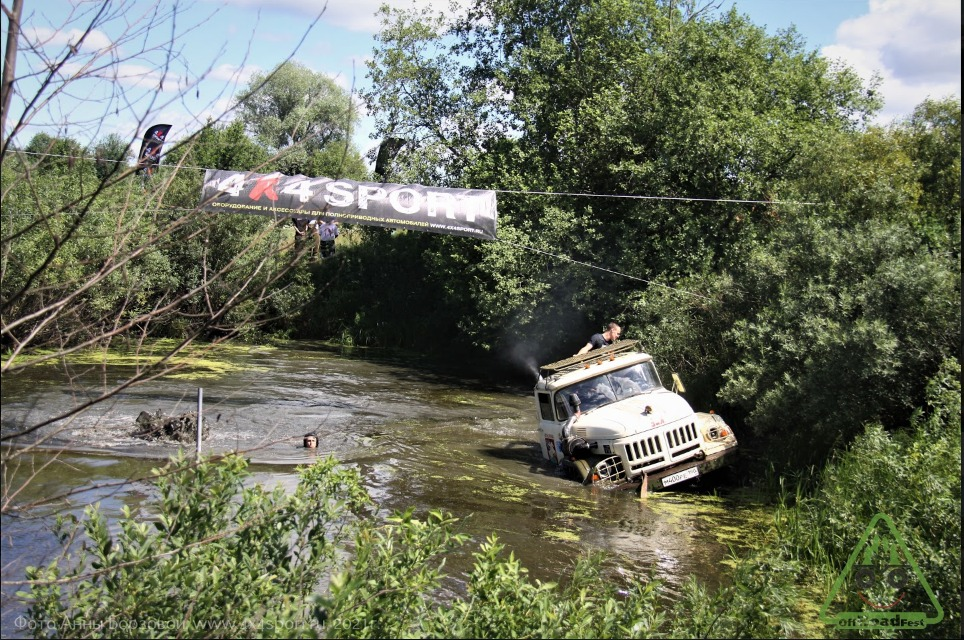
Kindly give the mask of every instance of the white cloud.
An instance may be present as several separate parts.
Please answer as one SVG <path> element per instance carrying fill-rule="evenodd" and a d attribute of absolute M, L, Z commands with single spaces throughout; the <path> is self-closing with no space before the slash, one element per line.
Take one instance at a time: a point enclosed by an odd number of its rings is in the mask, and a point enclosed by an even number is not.
<path fill-rule="evenodd" d="M 918 104 L 927 98 L 938 99 L 961 94 L 961 8 L 956 0 L 871 0 L 868 14 L 841 23 L 836 32 L 836 43 L 823 48 L 822 54 L 828 58 L 842 60 L 867 80 L 876 72 L 882 79 L 880 90 L 885 100 L 885 108 L 879 119 L 885 123 L 896 117 L 909 115 Z"/>
<path fill-rule="evenodd" d="M 63 48 L 81 43 L 79 50 L 86 52 L 99 52 L 110 49 L 113 43 L 111 39 L 102 31 L 94 30 L 90 32 L 84 38 L 84 32 L 78 29 L 56 30 L 44 27 L 35 27 L 28 25 L 23 28 L 23 35 L 31 42 L 45 48 L 53 47 Z"/>
<path fill-rule="evenodd" d="M 255 74 L 264 71 L 260 66 L 254 65 L 247 65 L 240 67 L 233 64 L 224 63 L 219 65 L 214 66 L 206 76 L 206 79 L 227 83 L 241 85 L 246 85 Z"/>
<path fill-rule="evenodd" d="M 448 12 L 449 4 L 448 0 L 409 0 L 407 2 L 380 0 L 320 0 L 272 0 L 271 5 L 272 10 L 288 11 L 299 16 L 316 16 L 324 10 L 321 22 L 330 26 L 342 28 L 357 32 L 373 34 L 380 30 L 381 24 L 376 14 L 382 4 L 389 4 L 394 8 L 406 8 L 430 6 Z M 254 8 L 264 7 L 264 0 L 228 0 L 229 4 Z"/>

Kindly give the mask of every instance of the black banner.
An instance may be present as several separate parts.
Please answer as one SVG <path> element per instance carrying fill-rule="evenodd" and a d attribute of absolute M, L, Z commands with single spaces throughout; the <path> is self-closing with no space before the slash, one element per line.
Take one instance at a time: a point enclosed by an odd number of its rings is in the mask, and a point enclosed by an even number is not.
<path fill-rule="evenodd" d="M 161 124 L 150 127 L 145 133 L 140 151 L 138 157 L 136 174 L 142 170 L 146 170 L 148 175 L 152 175 L 159 162 L 162 148 L 167 135 L 172 126 L 168 124 Z"/>
<path fill-rule="evenodd" d="M 306 219 L 311 218 L 486 239 L 496 239 L 496 196 L 495 191 L 428 187 L 416 185 L 358 182 L 346 179 L 312 178 L 304 176 L 288 176 L 278 173 L 262 174 L 206 169 L 201 206 L 204 211 L 242 213 Z"/>

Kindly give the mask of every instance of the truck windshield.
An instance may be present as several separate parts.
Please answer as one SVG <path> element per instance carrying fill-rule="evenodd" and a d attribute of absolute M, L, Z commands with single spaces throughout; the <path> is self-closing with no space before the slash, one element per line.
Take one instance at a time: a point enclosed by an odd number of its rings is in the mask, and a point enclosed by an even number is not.
<path fill-rule="evenodd" d="M 560 420 L 569 416 L 564 406 L 559 406 L 564 402 L 568 402 L 573 412 L 578 408 L 582 412 L 587 411 L 634 396 L 649 392 L 662 386 L 652 362 L 645 362 L 591 378 L 564 388 L 556 393 L 557 405 L 561 410 Z"/>

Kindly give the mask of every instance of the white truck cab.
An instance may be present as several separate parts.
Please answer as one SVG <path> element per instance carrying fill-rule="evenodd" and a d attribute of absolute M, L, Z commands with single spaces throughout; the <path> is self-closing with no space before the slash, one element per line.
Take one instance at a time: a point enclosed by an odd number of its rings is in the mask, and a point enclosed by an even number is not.
<path fill-rule="evenodd" d="M 540 367 L 540 374 L 534 392 L 539 421 L 539 442 L 545 459 L 574 471 L 584 484 L 597 483 L 604 486 L 627 487 L 645 482 L 652 491 L 697 478 L 728 463 L 737 448 L 737 441 L 732 429 L 716 414 L 696 413 L 680 395 L 663 387 L 651 356 L 640 351 L 638 341 L 624 340 L 608 346 Z"/>

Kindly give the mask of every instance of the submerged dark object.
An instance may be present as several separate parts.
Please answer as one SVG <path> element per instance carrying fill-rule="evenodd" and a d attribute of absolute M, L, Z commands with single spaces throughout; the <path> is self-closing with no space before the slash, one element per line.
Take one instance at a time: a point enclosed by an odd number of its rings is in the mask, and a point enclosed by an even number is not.
<path fill-rule="evenodd" d="M 165 416 L 161 410 L 157 410 L 154 414 L 142 410 L 135 421 L 138 428 L 133 435 L 148 440 L 167 440 L 177 442 L 196 442 L 197 435 L 197 412 L 189 412 L 174 416 Z M 208 426 L 206 420 L 202 426 L 202 440 L 206 440 L 208 436 Z"/>

